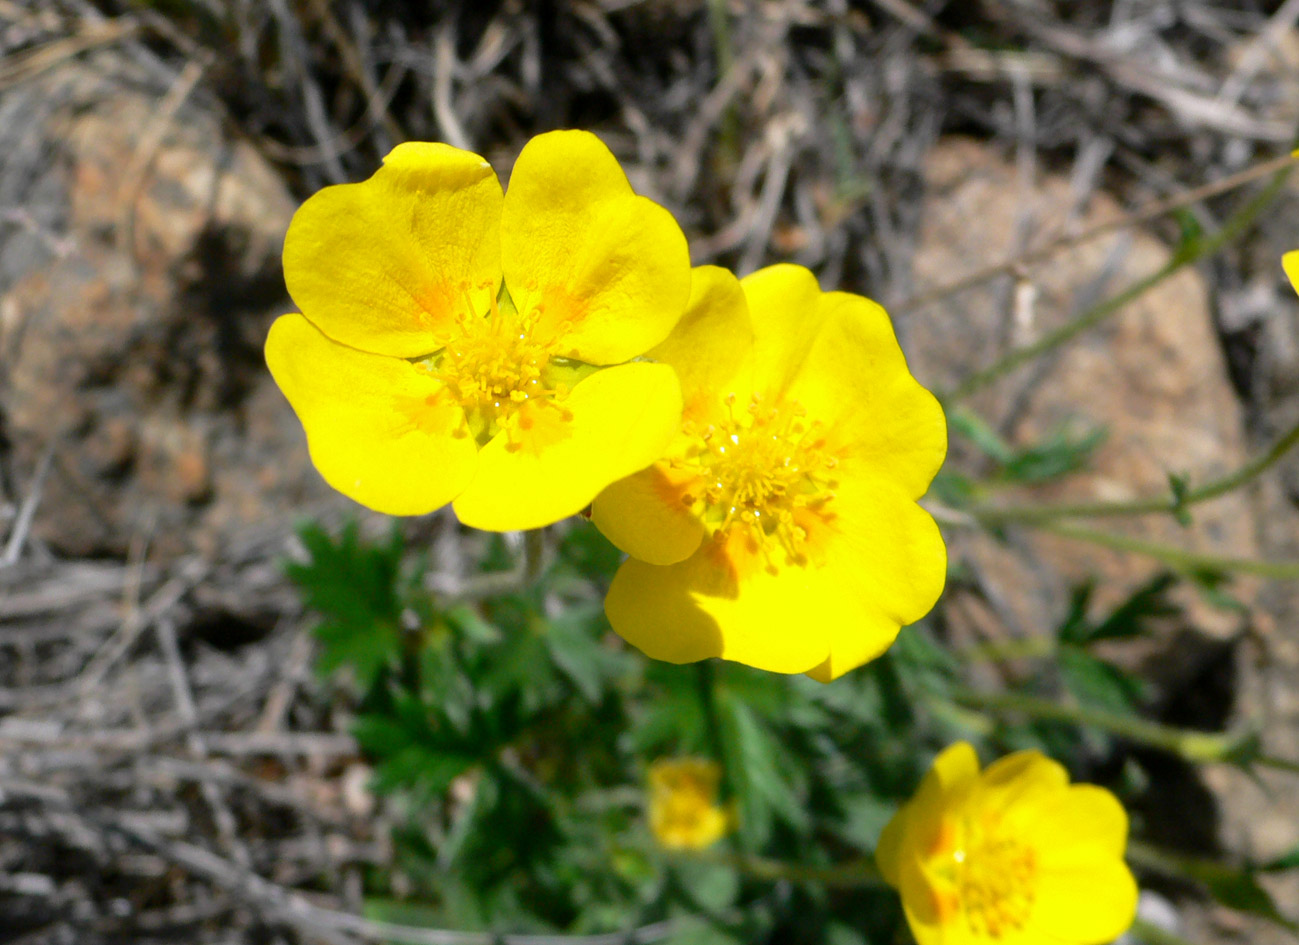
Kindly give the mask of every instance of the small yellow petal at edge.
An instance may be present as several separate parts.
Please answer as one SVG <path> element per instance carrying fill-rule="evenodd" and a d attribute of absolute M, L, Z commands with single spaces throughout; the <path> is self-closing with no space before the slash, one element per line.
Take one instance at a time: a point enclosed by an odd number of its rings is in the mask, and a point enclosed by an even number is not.
<path fill-rule="evenodd" d="M 608 485 L 644 468 L 660 456 L 680 426 L 680 387 L 674 373 L 665 365 L 637 362 L 600 370 L 581 381 L 557 407 L 543 406 L 542 411 L 565 410 L 572 418 L 555 422 L 552 442 L 537 449 L 517 447 L 504 432 L 496 435 L 480 452 L 477 472 L 472 482 L 453 504 L 456 514 L 465 525 L 489 531 L 521 530 L 543 527 L 581 511 Z"/>
<path fill-rule="evenodd" d="M 1292 286 L 1299 293 L 1299 249 L 1285 254 L 1282 260 L 1283 268 Z"/>
<path fill-rule="evenodd" d="M 291 313 L 276 320 L 268 335 L 265 354 L 269 370 L 303 424 L 313 464 L 332 487 L 369 508 L 391 515 L 422 515 L 449 503 L 473 477 L 477 448 L 465 429 L 463 414 L 457 407 L 439 402 L 440 385 L 404 360 L 358 351 L 331 341 L 301 315 Z"/>

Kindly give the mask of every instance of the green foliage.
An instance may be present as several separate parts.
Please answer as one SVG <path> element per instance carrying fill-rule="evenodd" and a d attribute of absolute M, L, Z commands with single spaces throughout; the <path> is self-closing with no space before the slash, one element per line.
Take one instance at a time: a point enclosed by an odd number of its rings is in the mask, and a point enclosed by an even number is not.
<path fill-rule="evenodd" d="M 968 408 L 959 407 L 949 411 L 948 420 L 952 433 L 962 437 L 997 465 L 989 479 L 1013 483 L 1030 484 L 1052 480 L 1086 467 L 1095 451 L 1106 439 L 1107 431 L 1100 427 L 1081 431 L 1068 427 L 1056 428 L 1039 441 L 1024 447 L 1012 447 L 982 418 Z"/>
<path fill-rule="evenodd" d="M 350 523 L 336 541 L 315 524 L 305 524 L 298 533 L 310 557 L 306 563 L 290 563 L 286 568 L 287 575 L 299 586 L 306 604 L 323 617 L 314 630 L 321 647 L 316 666 L 321 675 L 346 667 L 352 670 L 363 690 L 372 687 L 383 670 L 392 667 L 401 647 L 401 617 L 404 607 L 400 570 L 404 549 L 400 534 L 395 529 L 386 545 L 362 544 L 355 523 Z"/>
<path fill-rule="evenodd" d="M 719 662 L 680 667 L 646 660 L 611 635 L 602 613 L 601 592 L 620 559 L 592 529 L 580 524 L 558 537 L 545 574 L 481 601 L 435 599 L 423 588 L 421 558 L 409 552 L 396 532 L 380 543 L 365 542 L 351 524 L 333 536 L 312 525 L 301 530 L 308 559 L 287 569 L 317 617 L 320 672 L 348 671 L 357 684 L 353 731 L 373 770 L 372 785 L 393 825 L 394 862 L 368 876 L 367 915 L 383 921 L 488 932 L 593 933 L 671 919 L 673 943 L 806 943 L 810 945 L 892 945 L 908 936 L 896 896 L 851 864 L 870 859 L 884 825 L 915 788 L 935 753 L 958 738 L 972 741 L 985 761 L 1016 748 L 1036 748 L 1077 767 L 1117 755 L 1122 732 L 1070 722 L 1067 712 L 1041 717 L 969 702 L 971 665 L 927 623 L 906 628 L 887 654 L 829 686 Z M 1137 725 L 1148 696 L 1142 683 L 1104 655 L 1107 644 L 1139 637 L 1172 613 L 1173 576 L 1161 573 L 1108 611 L 1098 611 L 1090 583 L 1075 590 L 1067 613 L 1031 672 L 1008 681 L 1052 708 L 1062 702 Z M 656 846 L 646 823 L 645 771 L 655 759 L 686 754 L 722 761 L 724 799 L 737 813 L 737 830 L 706 855 L 669 854 Z M 1270 915 L 1258 885 L 1201 872 L 1192 877 L 1233 908 Z M 494 537 L 481 552 L 483 573 L 524 574 L 504 542 Z M 1116 790 L 1139 791 L 1146 781 L 1129 758 Z M 1020 476 L 1032 465 L 1017 453 L 1002 466 Z M 843 874 L 856 889 L 822 878 Z M 1269 867 L 1289 869 L 1294 856 Z"/>

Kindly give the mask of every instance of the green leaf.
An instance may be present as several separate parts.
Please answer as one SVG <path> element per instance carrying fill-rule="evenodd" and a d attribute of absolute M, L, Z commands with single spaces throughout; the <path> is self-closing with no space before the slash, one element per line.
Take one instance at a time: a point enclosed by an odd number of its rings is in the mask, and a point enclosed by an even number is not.
<path fill-rule="evenodd" d="M 681 887 L 692 902 L 704 913 L 717 914 L 733 905 L 740 893 L 740 878 L 738 872 L 731 866 L 683 857 L 675 862 L 673 867 Z"/>
<path fill-rule="evenodd" d="M 741 831 L 754 848 L 765 844 L 776 816 L 800 830 L 807 827 L 807 812 L 797 800 L 792 786 L 786 776 L 798 771 L 798 765 L 786 757 L 779 743 L 743 701 L 723 689 L 719 694 L 719 707 L 722 718 L 722 739 L 727 758 L 727 769 L 738 796 Z"/>
<path fill-rule="evenodd" d="M 1003 464 L 1000 476 L 1008 481 L 1032 484 L 1052 480 L 1086 467 L 1094 451 L 1107 439 L 1108 431 L 1101 426 L 1081 433 L 1062 428 L 1053 432 L 1039 442 L 1018 451 Z"/>
<path fill-rule="evenodd" d="M 1187 502 L 1190 492 L 1189 479 L 1186 475 L 1169 473 L 1168 479 L 1174 502 L 1172 511 L 1179 524 L 1188 527 L 1192 524 L 1192 517 Z"/>
<path fill-rule="evenodd" d="M 1202 861 L 1194 861 L 1188 871 L 1192 877 L 1203 884 L 1216 901 L 1230 908 L 1264 918 L 1293 932 L 1299 932 L 1299 926 L 1281 914 L 1271 896 L 1257 881 L 1251 873 Z"/>
<path fill-rule="evenodd" d="M 963 437 L 978 449 L 1000 465 L 1004 465 L 1012 461 L 1014 454 L 1012 447 L 981 417 L 968 408 L 961 406 L 948 412 L 947 417 L 949 427 L 954 435 Z"/>
<path fill-rule="evenodd" d="M 301 589 L 307 606 L 321 614 L 322 620 L 314 632 L 321 645 L 315 668 L 323 675 L 345 667 L 353 671 L 361 688 L 368 689 L 374 685 L 383 670 L 396 662 L 402 646 L 400 572 L 404 548 L 400 533 L 394 529 L 387 545 L 369 545 L 360 540 L 356 522 L 347 523 L 337 541 L 313 522 L 299 528 L 299 535 L 310 556 L 308 562 L 287 564 L 286 573 Z"/>
<path fill-rule="evenodd" d="M 1142 688 L 1137 680 L 1109 663 L 1075 647 L 1061 647 L 1058 653 L 1058 664 L 1065 686 L 1082 704 L 1122 714 L 1133 714 L 1142 697 Z"/>

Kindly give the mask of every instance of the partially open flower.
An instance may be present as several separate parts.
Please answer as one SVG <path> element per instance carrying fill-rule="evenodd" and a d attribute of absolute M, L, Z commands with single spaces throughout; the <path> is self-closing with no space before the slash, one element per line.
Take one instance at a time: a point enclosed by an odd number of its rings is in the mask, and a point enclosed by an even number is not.
<path fill-rule="evenodd" d="M 831 679 L 875 657 L 889 646 L 901 628 L 931 609 L 943 588 L 947 555 L 935 522 L 917 504 L 943 460 L 947 441 L 943 413 L 936 399 L 911 377 L 884 310 L 866 298 L 842 292 L 822 293 L 813 274 L 801 267 L 778 264 L 738 281 L 727 271 L 709 266 L 696 269 L 690 303 L 677 329 L 649 355 L 677 369 L 685 402 L 681 430 L 660 462 L 603 490 L 593 505 L 593 521 L 630 558 L 616 574 L 605 603 L 613 629 L 651 657 L 679 663 L 717 656 L 769 670 Z"/>
<path fill-rule="evenodd" d="M 914 798 L 904 805 L 884 829 L 875 857 L 883 879 L 899 890 L 907 920 L 919 945 L 1096 945 L 1114 940 L 1132 924 L 1139 889 L 1123 860 L 1128 830 L 1127 814 L 1112 793 L 1092 785 L 1070 785 L 1065 769 L 1036 751 L 1016 752 L 980 771 L 976 754 L 968 743 L 958 743 L 941 752 Z"/>
<path fill-rule="evenodd" d="M 267 365 L 304 425 L 312 460 L 327 482 L 363 505 L 391 514 L 423 514 L 451 502 L 462 522 L 489 530 L 527 529 L 549 524 L 583 509 L 601 488 L 657 459 L 679 424 L 680 390 L 671 367 L 635 360 L 665 338 L 682 313 L 689 294 L 690 270 L 685 238 L 667 210 L 634 193 L 615 158 L 595 136 L 567 130 L 539 136 L 526 145 L 515 165 L 506 195 L 488 163 L 477 155 L 441 144 L 411 142 L 396 147 L 367 182 L 328 187 L 308 199 L 293 218 L 284 249 L 285 282 L 302 313 L 282 316 L 272 327 L 266 346 Z"/>
<path fill-rule="evenodd" d="M 654 762 L 649 771 L 649 819 L 651 831 L 659 844 L 667 850 L 701 850 L 711 845 L 731 830 L 733 817 L 718 803 L 721 769 L 715 762 L 696 758 L 661 759 Z"/>

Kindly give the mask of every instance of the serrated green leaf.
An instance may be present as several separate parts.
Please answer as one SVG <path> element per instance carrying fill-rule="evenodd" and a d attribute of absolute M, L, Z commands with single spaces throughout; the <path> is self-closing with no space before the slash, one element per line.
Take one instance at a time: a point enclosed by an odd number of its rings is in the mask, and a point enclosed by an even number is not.
<path fill-rule="evenodd" d="M 1138 681 L 1114 666 L 1082 650 L 1072 647 L 1061 647 L 1058 653 L 1058 665 L 1066 688 L 1082 704 L 1122 714 L 1133 714 L 1141 698 L 1141 687 Z"/>
<path fill-rule="evenodd" d="M 400 620 L 403 609 L 400 573 L 404 547 L 400 534 L 394 529 L 387 545 L 371 545 L 361 541 L 355 521 L 345 526 L 336 540 L 313 522 L 302 526 L 298 533 L 310 556 L 308 562 L 287 564 L 286 573 L 302 591 L 306 605 L 323 617 L 314 632 L 321 645 L 315 668 L 323 675 L 345 667 L 353 671 L 363 691 L 372 687 L 384 669 L 395 664 L 401 652 L 402 636 Z"/>

